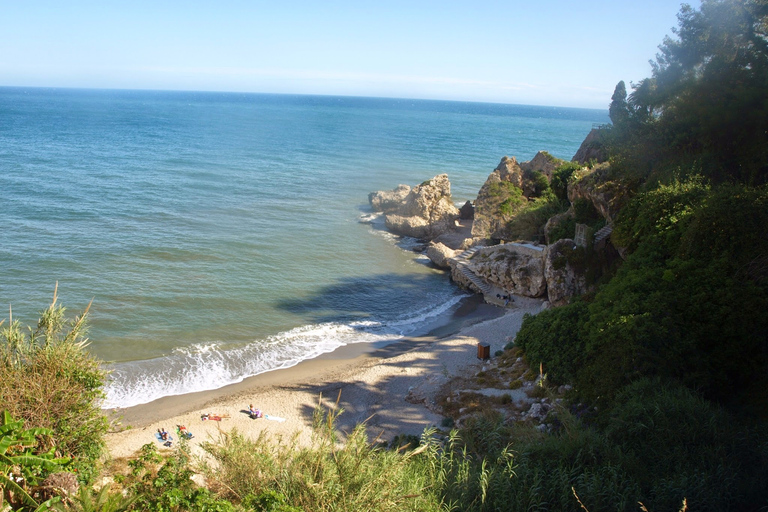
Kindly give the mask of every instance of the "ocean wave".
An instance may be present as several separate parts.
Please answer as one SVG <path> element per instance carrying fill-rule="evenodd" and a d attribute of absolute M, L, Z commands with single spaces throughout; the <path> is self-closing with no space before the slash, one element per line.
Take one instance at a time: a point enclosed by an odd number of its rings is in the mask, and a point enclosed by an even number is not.
<path fill-rule="evenodd" d="M 436 297 L 433 304 L 391 321 L 374 321 L 332 322 L 301 326 L 254 342 L 239 348 L 224 348 L 221 343 L 203 343 L 175 349 L 167 356 L 151 360 L 119 363 L 109 366 L 110 375 L 102 408 L 124 408 L 150 402 L 163 397 L 216 389 L 239 382 L 248 377 L 274 370 L 287 368 L 349 344 L 394 341 L 416 332 L 426 324 L 451 310 L 464 296 L 452 294 L 448 296 Z"/>

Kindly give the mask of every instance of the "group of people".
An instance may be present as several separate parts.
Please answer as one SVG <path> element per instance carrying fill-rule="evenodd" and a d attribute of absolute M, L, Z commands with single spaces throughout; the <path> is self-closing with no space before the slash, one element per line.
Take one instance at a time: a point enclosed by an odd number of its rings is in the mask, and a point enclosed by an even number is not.
<path fill-rule="evenodd" d="M 514 299 L 511 294 L 507 295 L 496 294 L 496 298 L 505 301 L 504 305 L 506 308 L 510 302 L 514 302 Z"/>
<path fill-rule="evenodd" d="M 157 438 L 164 446 L 171 447 L 172 445 L 172 438 L 165 428 L 158 428 L 157 433 Z M 221 421 L 225 418 L 229 418 L 229 415 L 225 414 L 219 415 L 212 413 L 205 413 L 201 415 L 201 420 L 206 420 Z M 184 425 L 177 425 L 177 431 L 180 437 L 186 439 L 190 439 L 194 437 L 192 433 L 188 431 Z M 264 413 L 250 404 L 248 414 L 253 419 L 264 418 Z"/>
<path fill-rule="evenodd" d="M 163 426 L 162 428 L 158 428 L 157 433 L 158 440 L 166 447 L 171 447 L 173 439 Z M 186 439 L 190 439 L 194 437 L 192 433 L 188 431 L 184 425 L 177 425 L 177 431 L 180 437 Z"/>

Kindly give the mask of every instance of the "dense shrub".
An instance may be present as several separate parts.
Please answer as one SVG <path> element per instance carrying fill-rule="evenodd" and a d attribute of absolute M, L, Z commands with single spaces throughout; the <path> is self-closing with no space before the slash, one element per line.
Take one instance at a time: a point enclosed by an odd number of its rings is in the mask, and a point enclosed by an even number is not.
<path fill-rule="evenodd" d="M 575 162 L 568 162 L 558 167 L 554 172 L 550 184 L 551 188 L 558 200 L 564 203 L 568 201 L 567 192 L 567 187 L 572 174 L 577 170 L 581 169 L 581 165 Z"/>
<path fill-rule="evenodd" d="M 103 436 L 107 429 L 107 421 L 99 407 L 105 375 L 97 360 L 86 351 L 87 311 L 69 321 L 65 319 L 65 309 L 57 302 L 55 292 L 53 302 L 41 315 L 36 329 L 25 332 L 17 320 L 10 321 L 0 332 L 0 410 L 7 410 L 13 416 L 24 420 L 27 426 L 51 429 L 58 454 L 74 457 L 73 465 L 86 480 L 91 474 L 104 446 Z"/>
<path fill-rule="evenodd" d="M 568 305 L 543 311 L 535 316 L 526 314 L 522 326 L 515 337 L 515 345 L 523 349 L 530 364 L 536 368 L 541 363 L 549 379 L 556 384 L 572 383 L 583 363 L 585 341 L 582 331 L 582 324 L 588 313 L 588 303 L 581 301 L 575 301 Z"/>
<path fill-rule="evenodd" d="M 624 464 L 642 490 L 644 504 L 651 510 L 676 510 L 684 496 L 691 510 L 746 510 L 768 499 L 768 453 L 765 441 L 765 433 L 738 421 L 727 412 L 688 389 L 677 384 L 656 378 L 645 378 L 631 384 L 619 394 L 617 404 L 611 411 L 605 431 L 607 440 L 621 449 Z"/>
<path fill-rule="evenodd" d="M 505 231 L 511 239 L 517 239 L 544 242 L 545 240 L 544 227 L 549 218 L 564 211 L 567 208 L 550 193 L 527 202 L 522 208 L 518 209 L 516 214 L 508 223 Z"/>

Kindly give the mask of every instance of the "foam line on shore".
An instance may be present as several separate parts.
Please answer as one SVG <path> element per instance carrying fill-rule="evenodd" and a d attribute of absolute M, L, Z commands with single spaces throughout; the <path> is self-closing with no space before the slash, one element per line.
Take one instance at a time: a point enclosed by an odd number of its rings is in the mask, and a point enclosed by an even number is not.
<path fill-rule="evenodd" d="M 110 379 L 102 407 L 106 409 L 130 407 L 151 402 L 160 398 L 216 389 L 239 382 L 248 377 L 275 370 L 290 368 L 301 362 L 333 351 L 340 347 L 356 343 L 379 344 L 400 340 L 407 335 L 415 333 L 429 322 L 455 308 L 465 295 L 451 295 L 406 317 L 387 321 L 374 321 L 332 322 L 301 326 L 234 349 L 225 349 L 218 343 L 205 343 L 177 349 L 166 356 L 152 360 L 118 363 L 110 367 Z"/>

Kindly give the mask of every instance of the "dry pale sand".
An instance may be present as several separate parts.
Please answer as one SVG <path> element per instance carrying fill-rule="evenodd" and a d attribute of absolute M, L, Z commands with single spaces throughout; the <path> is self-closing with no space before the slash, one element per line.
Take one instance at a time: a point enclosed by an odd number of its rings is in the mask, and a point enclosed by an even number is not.
<path fill-rule="evenodd" d="M 116 412 L 126 430 L 106 435 L 107 445 L 113 458 L 131 456 L 144 444 L 155 442 L 154 433 L 162 426 L 174 435 L 176 425 L 183 424 L 195 435 L 190 444 L 195 446 L 204 441 L 218 439 L 220 431 L 236 430 L 255 437 L 262 430 L 288 437 L 298 434 L 297 442 L 306 443 L 310 441 L 313 412 L 321 397 L 324 404 L 333 405 L 341 391 L 339 406 L 344 410 L 339 419 L 340 429 L 349 431 L 356 423 L 365 421 L 372 436 L 381 435 L 384 440 L 400 433 L 419 435 L 426 427 L 440 424 L 442 417 L 429 409 L 436 391 L 452 377 L 474 371 L 483 364 L 477 358 L 478 342 L 489 342 L 492 354 L 503 347 L 518 331 L 525 313 L 535 313 L 541 309 L 541 301 L 518 300 L 515 307 L 498 317 L 498 311 L 484 314 L 489 318 L 464 328 L 456 334 L 442 339 L 422 338 L 404 340 L 367 353 L 362 353 L 359 347 L 340 350 L 331 355 L 302 363 L 290 369 L 274 371 L 216 391 L 161 399 L 149 404 Z M 250 403 L 270 415 L 285 418 L 284 422 L 249 418 L 247 410 Z M 222 421 L 201 421 L 201 415 L 208 412 L 230 416 Z"/>

